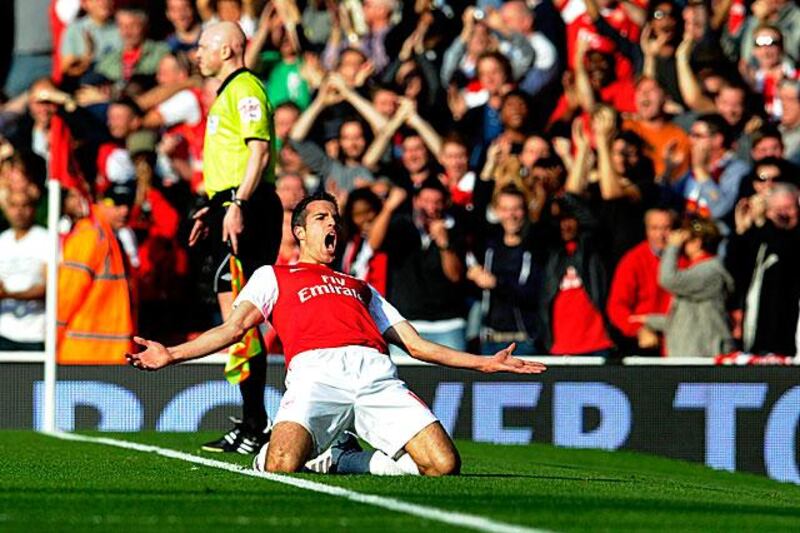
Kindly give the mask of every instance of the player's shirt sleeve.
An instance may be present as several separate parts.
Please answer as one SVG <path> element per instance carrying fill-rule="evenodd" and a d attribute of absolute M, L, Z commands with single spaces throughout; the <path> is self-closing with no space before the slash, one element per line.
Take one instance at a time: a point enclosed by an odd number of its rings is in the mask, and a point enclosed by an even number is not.
<path fill-rule="evenodd" d="M 232 100 L 231 104 L 239 122 L 239 128 L 238 133 L 243 143 L 251 139 L 270 141 L 271 139 L 269 124 L 270 117 L 268 113 L 268 106 L 265 94 L 262 89 L 250 83 L 243 82 L 230 89 L 234 89 L 231 95 Z"/>
<path fill-rule="evenodd" d="M 246 301 L 252 304 L 260 310 L 265 321 L 269 319 L 278 297 L 278 285 L 274 270 L 271 266 L 263 266 L 256 270 L 251 278 L 245 285 L 234 302 L 233 308 Z"/>
<path fill-rule="evenodd" d="M 369 312 L 380 332 L 382 334 L 391 327 L 401 322 L 405 321 L 405 319 L 394 306 L 381 296 L 379 292 L 371 286 L 369 286 L 372 295 L 369 306 Z"/>

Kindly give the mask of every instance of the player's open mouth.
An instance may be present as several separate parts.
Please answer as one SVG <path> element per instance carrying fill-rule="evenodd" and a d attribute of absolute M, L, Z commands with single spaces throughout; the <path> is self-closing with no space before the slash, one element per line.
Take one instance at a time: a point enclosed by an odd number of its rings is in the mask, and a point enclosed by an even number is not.
<path fill-rule="evenodd" d="M 336 235 L 334 231 L 325 235 L 324 243 L 326 250 L 332 253 L 335 251 L 336 241 Z"/>

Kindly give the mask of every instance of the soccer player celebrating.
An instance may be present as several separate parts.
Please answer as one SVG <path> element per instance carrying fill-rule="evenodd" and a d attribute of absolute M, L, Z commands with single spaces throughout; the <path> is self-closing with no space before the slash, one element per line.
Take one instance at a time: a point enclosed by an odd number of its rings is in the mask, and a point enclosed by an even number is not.
<path fill-rule="evenodd" d="M 346 471 L 389 475 L 396 474 L 451 475 L 460 472 L 460 458 L 451 440 L 429 408 L 397 377 L 396 369 L 388 355 L 387 341 L 398 345 L 417 359 L 451 367 L 472 369 L 487 373 L 502 372 L 537 375 L 547 368 L 541 363 L 523 361 L 512 356 L 514 343 L 490 357 L 473 356 L 423 339 L 378 292 L 365 282 L 330 269 L 341 227 L 335 198 L 325 192 L 301 200 L 293 212 L 291 230 L 300 247 L 300 262 L 290 266 L 266 266 L 259 268 L 234 302 L 232 314 L 224 323 L 181 345 L 170 347 L 134 336 L 134 341 L 146 349 L 140 353 L 127 355 L 130 365 L 142 370 L 154 370 L 210 354 L 239 340 L 245 331 L 268 319 L 283 342 L 287 367 L 286 390 L 276 417 L 266 459 L 267 472 L 301 472 L 307 460 L 327 449 L 344 431 L 352 429 L 378 451 L 361 453 L 364 457 L 361 467 L 351 465 Z"/>
<path fill-rule="evenodd" d="M 240 271 L 247 280 L 261 265 L 274 263 L 280 246 L 283 217 L 283 209 L 274 187 L 275 178 L 274 169 L 276 159 L 271 105 L 261 81 L 244 67 L 245 37 L 237 23 L 221 22 L 205 28 L 200 38 L 197 57 L 201 73 L 222 83 L 208 114 L 204 143 L 204 185 L 209 198 L 208 206 L 201 209 L 194 215 L 195 223 L 189 238 L 189 245 L 193 247 L 201 238 L 208 237 L 215 271 L 213 283 L 223 319 L 229 316 L 233 299 L 233 284 L 241 281 L 236 274 Z M 265 432 L 268 422 L 264 404 L 264 391 L 266 380 L 266 355 L 261 353 L 249 358 L 249 377 L 239 373 L 239 386 L 243 401 L 243 421 L 220 439 L 203 445 L 205 451 L 253 453 L 269 438 Z M 259 352 L 257 333 L 253 332 L 245 338 L 245 354 L 240 361 Z M 231 272 L 231 254 L 239 261 L 240 267 Z"/>

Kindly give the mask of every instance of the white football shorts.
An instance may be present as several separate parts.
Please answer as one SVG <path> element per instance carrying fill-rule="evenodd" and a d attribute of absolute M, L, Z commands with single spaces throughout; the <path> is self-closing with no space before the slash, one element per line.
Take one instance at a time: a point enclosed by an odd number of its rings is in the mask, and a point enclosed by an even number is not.
<path fill-rule="evenodd" d="M 375 448 L 394 458 L 414 436 L 430 424 L 439 421 L 427 406 L 398 378 L 396 367 L 389 357 L 374 349 L 361 346 L 311 350 L 297 355 L 292 359 L 285 379 L 286 389 L 274 422 L 294 422 L 303 426 L 311 435 L 314 442 L 314 456 L 326 450 L 340 433 L 346 430 L 353 431 Z"/>

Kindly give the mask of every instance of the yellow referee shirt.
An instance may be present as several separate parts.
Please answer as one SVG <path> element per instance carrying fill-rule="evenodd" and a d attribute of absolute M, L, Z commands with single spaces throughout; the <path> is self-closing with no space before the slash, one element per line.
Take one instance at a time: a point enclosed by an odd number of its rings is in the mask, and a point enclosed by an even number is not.
<path fill-rule="evenodd" d="M 203 168 L 205 188 L 210 199 L 219 191 L 239 187 L 244 178 L 250 153 L 246 142 L 253 138 L 268 141 L 274 140 L 274 125 L 272 117 L 272 108 L 263 85 L 257 77 L 246 69 L 242 68 L 231 74 L 222 84 L 208 114 L 204 142 Z M 269 162 L 262 177 L 272 184 L 276 180 L 274 172 L 276 155 L 274 142 L 270 142 Z"/>

